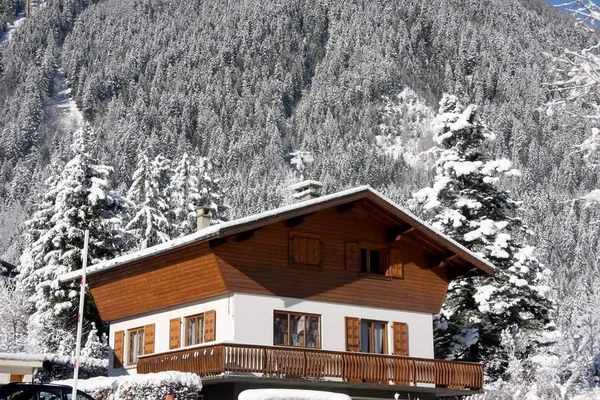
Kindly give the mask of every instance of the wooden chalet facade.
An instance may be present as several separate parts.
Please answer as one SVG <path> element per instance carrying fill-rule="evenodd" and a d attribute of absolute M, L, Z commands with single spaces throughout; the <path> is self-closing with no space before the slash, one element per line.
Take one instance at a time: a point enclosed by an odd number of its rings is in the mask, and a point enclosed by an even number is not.
<path fill-rule="evenodd" d="M 291 387 L 344 392 L 355 398 L 392 398 L 397 391 L 424 400 L 440 396 L 478 393 L 482 388 L 483 372 L 481 364 L 433 360 L 432 316 L 439 312 L 450 281 L 464 276 L 493 273 L 493 267 L 450 239 L 434 231 L 416 217 L 368 187 L 358 188 L 308 200 L 275 210 L 209 227 L 186 237 L 90 267 L 88 275 L 90 289 L 103 320 L 111 322 L 111 347 L 114 353 L 109 370 L 112 375 L 178 370 L 194 372 L 203 377 L 205 400 L 233 398 L 242 390 L 259 387 Z M 60 278 L 65 282 L 77 278 L 80 270 Z"/>

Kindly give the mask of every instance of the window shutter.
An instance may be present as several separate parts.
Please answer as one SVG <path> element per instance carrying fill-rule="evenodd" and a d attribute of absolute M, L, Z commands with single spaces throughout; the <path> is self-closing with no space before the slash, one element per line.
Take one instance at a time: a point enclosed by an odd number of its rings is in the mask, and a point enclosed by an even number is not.
<path fill-rule="evenodd" d="M 387 271 L 386 275 L 393 277 L 399 278 L 403 278 L 403 270 L 402 255 L 402 251 L 397 249 L 390 249 L 389 254 L 390 261 L 389 263 L 389 267 Z"/>
<path fill-rule="evenodd" d="M 408 326 L 406 323 L 394 322 L 393 325 L 393 335 L 394 351 L 394 355 L 408 356 Z"/>
<path fill-rule="evenodd" d="M 181 331 L 181 322 L 180 318 L 170 319 L 170 336 L 169 349 L 176 349 L 180 347 Z"/>
<path fill-rule="evenodd" d="M 346 350 L 353 352 L 360 352 L 360 320 L 357 318 L 346 317 Z"/>
<path fill-rule="evenodd" d="M 113 368 L 120 368 L 123 366 L 124 344 L 124 331 L 116 331 L 115 334 L 114 346 L 113 359 Z"/>
<path fill-rule="evenodd" d="M 204 341 L 207 342 L 216 341 L 216 310 L 212 310 L 204 313 Z"/>
<path fill-rule="evenodd" d="M 144 353 L 142 354 L 150 354 L 154 353 L 155 341 L 155 324 L 149 324 L 144 327 Z"/>
<path fill-rule="evenodd" d="M 290 254 L 290 259 L 291 263 L 311 265 L 316 266 L 320 266 L 322 261 L 321 258 L 321 239 L 319 235 L 315 235 L 303 233 L 293 232 L 290 231 L 290 244 L 289 248 Z"/>
<path fill-rule="evenodd" d="M 346 248 L 346 270 L 356 272 L 360 272 L 360 248 L 358 243 L 354 242 L 346 242 L 345 246 Z"/>

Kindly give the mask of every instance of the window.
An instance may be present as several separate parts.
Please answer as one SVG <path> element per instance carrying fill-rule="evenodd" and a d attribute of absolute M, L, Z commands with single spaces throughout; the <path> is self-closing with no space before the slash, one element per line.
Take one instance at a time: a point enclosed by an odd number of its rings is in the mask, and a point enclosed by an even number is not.
<path fill-rule="evenodd" d="M 143 327 L 139 328 L 128 330 L 128 364 L 133 364 L 137 363 L 138 357 L 144 354 L 144 328 Z"/>
<path fill-rule="evenodd" d="M 205 328 L 205 323 L 204 314 L 198 314 L 190 317 L 186 317 L 186 341 L 185 339 L 186 346 L 197 345 L 205 342 L 205 338 L 204 334 Z"/>
<path fill-rule="evenodd" d="M 360 325 L 360 351 L 366 353 L 387 354 L 387 323 L 385 322 L 377 321 L 361 320 Z"/>
<path fill-rule="evenodd" d="M 377 244 L 361 242 L 345 242 L 345 249 L 346 253 L 345 270 L 365 274 L 382 275 L 394 278 L 404 278 L 404 267 L 403 252 L 399 249 Z"/>
<path fill-rule="evenodd" d="M 317 348 L 321 348 L 320 337 L 320 321 L 321 317 L 318 315 L 274 311 L 274 321 L 273 344 L 275 345 Z"/>
<path fill-rule="evenodd" d="M 289 246 L 290 262 L 292 267 L 300 267 L 305 266 L 320 267 L 322 262 L 321 251 L 321 240 L 319 235 L 313 235 L 304 233 L 292 232 L 290 230 L 290 248 Z"/>
<path fill-rule="evenodd" d="M 361 267 L 361 272 L 365 273 L 384 274 L 385 270 L 382 264 L 382 254 L 381 250 L 375 249 L 365 248 L 361 247 L 360 251 Z"/>

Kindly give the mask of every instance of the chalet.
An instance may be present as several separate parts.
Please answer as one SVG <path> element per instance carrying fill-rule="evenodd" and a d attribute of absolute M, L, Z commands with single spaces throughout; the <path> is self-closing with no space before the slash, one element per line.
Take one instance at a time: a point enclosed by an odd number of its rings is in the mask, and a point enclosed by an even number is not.
<path fill-rule="evenodd" d="M 371 188 L 360 187 L 320 197 L 317 183 L 309 181 L 307 187 L 297 186 L 299 201 L 286 207 L 211 226 L 209 214 L 200 212 L 197 233 L 89 267 L 88 283 L 103 321 L 110 321 L 112 357 L 109 368 L 109 375 L 145 373 L 173 370 L 193 372 L 203 377 L 204 400 L 236 398 L 241 391 L 254 388 L 280 388 L 326 390 L 346 394 L 355 399 L 394 399 L 394 394 L 424 400 L 445 396 L 473 394 L 482 391 L 483 375 L 482 364 L 433 360 L 432 316 L 440 311 L 450 280 L 468 276 L 493 274 L 493 266 L 449 238 L 433 230 L 421 220 Z M 60 277 L 65 282 L 79 277 L 80 270 Z"/>

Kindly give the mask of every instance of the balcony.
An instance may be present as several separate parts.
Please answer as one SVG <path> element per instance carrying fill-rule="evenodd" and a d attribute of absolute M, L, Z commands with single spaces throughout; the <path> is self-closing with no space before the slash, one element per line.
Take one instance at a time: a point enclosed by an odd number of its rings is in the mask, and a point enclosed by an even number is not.
<path fill-rule="evenodd" d="M 482 364 L 362 353 L 338 352 L 301 348 L 294 348 L 227 343 L 185 349 L 139 357 L 137 368 L 138 373 L 151 373 L 165 371 L 193 372 L 202 377 L 208 377 L 232 374 L 246 374 L 274 378 L 309 379 L 316 380 L 323 379 L 350 382 L 364 382 L 403 386 L 430 386 L 463 390 L 481 391 L 483 387 L 483 368 Z"/>

